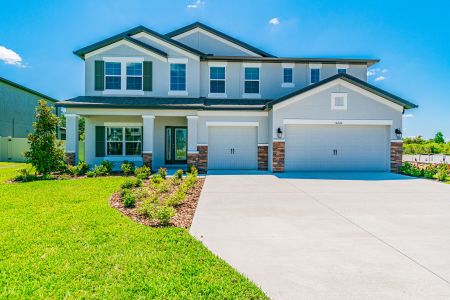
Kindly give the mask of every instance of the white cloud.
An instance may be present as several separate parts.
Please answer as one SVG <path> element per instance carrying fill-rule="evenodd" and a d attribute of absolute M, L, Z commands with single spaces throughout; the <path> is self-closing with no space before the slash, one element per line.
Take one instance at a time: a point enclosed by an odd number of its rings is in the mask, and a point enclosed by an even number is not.
<path fill-rule="evenodd" d="M 385 73 L 389 72 L 388 71 L 388 69 L 384 69 L 380 72 Z"/>
<path fill-rule="evenodd" d="M 384 76 L 379 76 L 375 78 L 375 81 L 382 81 L 386 79 Z"/>
<path fill-rule="evenodd" d="M 19 67 L 25 67 L 22 63 L 22 59 L 19 54 L 18 54 L 12 50 L 7 48 L 3 46 L 0 46 L 0 60 L 4 62 L 5 64 L 18 66 Z"/>
<path fill-rule="evenodd" d="M 187 8 L 192 9 L 201 8 L 205 6 L 205 1 L 197 0 L 191 4 L 189 4 L 188 3 Z"/>
<path fill-rule="evenodd" d="M 415 116 L 412 114 L 405 114 L 401 117 L 406 118 L 412 118 Z"/>
<path fill-rule="evenodd" d="M 275 17 L 276 18 L 273 18 L 269 20 L 269 24 L 274 25 L 279 25 L 280 23 L 280 22 L 279 18 Z"/>
<path fill-rule="evenodd" d="M 367 71 L 367 76 L 373 76 L 377 75 L 380 71 L 380 69 L 378 68 L 373 68 L 375 69 L 371 69 Z"/>

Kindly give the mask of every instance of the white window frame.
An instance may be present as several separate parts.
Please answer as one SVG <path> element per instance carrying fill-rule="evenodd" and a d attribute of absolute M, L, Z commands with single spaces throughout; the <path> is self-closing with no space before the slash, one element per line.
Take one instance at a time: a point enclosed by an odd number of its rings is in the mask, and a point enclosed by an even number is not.
<path fill-rule="evenodd" d="M 294 78 L 295 68 L 295 64 L 293 63 L 282 63 L 281 82 L 282 80 L 281 87 L 284 88 L 290 88 L 295 87 Z M 292 69 L 292 82 L 284 82 L 284 69 Z"/>
<path fill-rule="evenodd" d="M 331 109 L 334 110 L 347 110 L 347 93 L 343 93 L 339 92 L 340 93 L 331 93 Z M 341 106 L 336 106 L 336 99 L 338 98 L 343 98 L 343 105 Z"/>
<path fill-rule="evenodd" d="M 127 81 L 128 77 L 141 78 L 141 90 L 143 90 L 143 63 L 141 63 L 141 68 L 142 72 L 140 76 L 138 75 L 131 75 L 125 74 L 125 84 L 127 84 Z M 126 72 L 127 64 L 132 63 L 136 63 L 134 62 L 126 62 L 125 65 L 125 70 Z M 141 91 L 139 90 L 131 90 L 127 89 L 127 91 Z"/>
<path fill-rule="evenodd" d="M 125 126 L 115 125 L 111 125 L 109 126 L 105 126 L 105 157 L 141 157 L 141 156 L 143 152 L 143 132 L 142 127 L 136 126 Z M 126 145 L 127 141 L 126 140 L 126 128 L 135 128 L 140 129 L 141 133 L 141 154 L 135 155 L 126 155 Z M 109 155 L 108 152 L 108 142 L 115 142 L 120 143 L 116 141 L 109 141 L 108 138 L 108 128 L 121 128 L 122 130 L 122 142 L 121 140 L 122 146 L 122 155 Z M 128 141 L 131 142 L 135 143 L 135 141 Z"/>
<path fill-rule="evenodd" d="M 126 83 L 127 83 L 126 64 L 129 63 L 141 63 L 143 72 L 143 67 L 144 57 L 103 57 L 103 61 L 105 62 L 104 71 L 105 76 L 104 77 L 104 84 L 105 90 L 104 88 L 103 94 L 110 95 L 118 94 L 119 95 L 144 95 L 143 86 L 143 82 L 142 83 L 142 90 L 127 90 Z M 121 90 L 111 89 L 106 89 L 106 62 L 118 63 L 122 64 L 121 65 Z M 110 76 L 119 76 L 117 75 L 107 75 Z M 143 79 L 143 74 L 142 76 L 142 81 Z"/>
<path fill-rule="evenodd" d="M 188 86 L 188 58 L 168 58 L 168 95 L 173 96 L 188 96 L 188 90 L 187 92 Z M 173 64 L 185 64 L 185 90 L 171 90 L 171 76 L 170 72 L 172 63 Z"/>
<path fill-rule="evenodd" d="M 227 63 L 225 62 L 209 62 L 208 65 L 209 79 L 209 83 L 208 98 L 227 98 L 226 78 L 227 74 Z M 211 67 L 223 67 L 225 70 L 225 76 L 223 80 L 224 81 L 225 89 L 224 93 L 211 93 Z"/>
<path fill-rule="evenodd" d="M 349 64 L 336 64 L 336 73 L 339 74 L 339 70 L 342 69 L 344 69 L 346 74 L 348 73 Z"/>
<path fill-rule="evenodd" d="M 318 82 L 322 81 L 321 80 L 321 73 L 322 63 L 309 63 L 309 70 L 310 68 L 309 75 L 309 80 L 310 84 L 315 84 L 312 81 L 312 70 L 315 69 L 319 69 L 319 78 Z"/>
<path fill-rule="evenodd" d="M 242 71 L 243 73 L 243 93 L 242 98 L 261 98 L 261 63 L 245 63 L 244 62 Z M 258 68 L 259 70 L 259 79 L 257 80 L 246 80 L 245 77 L 245 69 L 247 68 Z M 246 93 L 245 90 L 245 82 L 247 81 L 257 81 L 258 83 L 258 89 L 259 93 Z"/>

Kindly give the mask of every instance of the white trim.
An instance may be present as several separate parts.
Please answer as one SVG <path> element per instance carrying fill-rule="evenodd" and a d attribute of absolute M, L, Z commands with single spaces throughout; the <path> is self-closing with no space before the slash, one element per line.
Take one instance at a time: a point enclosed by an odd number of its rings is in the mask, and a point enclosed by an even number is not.
<path fill-rule="evenodd" d="M 188 59 L 186 58 L 177 58 L 171 57 L 169 58 L 168 59 L 168 63 L 179 64 L 186 64 L 188 63 Z"/>
<path fill-rule="evenodd" d="M 143 125 L 143 123 L 141 122 L 103 122 L 103 126 L 108 127 L 142 127 Z"/>
<path fill-rule="evenodd" d="M 227 67 L 227 62 L 222 62 L 208 61 L 208 66 L 213 67 Z"/>
<path fill-rule="evenodd" d="M 224 121 L 207 121 L 206 124 L 207 127 L 215 126 L 228 127 L 257 127 L 259 126 L 259 122 L 244 122 Z"/>
<path fill-rule="evenodd" d="M 284 68 L 290 68 L 294 69 L 295 67 L 295 63 L 281 63 L 283 69 Z"/>
<path fill-rule="evenodd" d="M 227 40 L 221 37 L 202 29 L 202 28 L 197 27 L 190 30 L 180 34 L 172 37 L 173 39 L 177 40 L 190 35 L 197 32 L 200 32 L 210 37 L 226 44 L 232 47 L 251 55 L 260 57 L 262 56 L 254 52 Z"/>
<path fill-rule="evenodd" d="M 310 69 L 321 69 L 322 67 L 322 63 L 310 63 L 308 64 Z"/>
<path fill-rule="evenodd" d="M 188 154 L 197 154 L 200 152 L 198 151 L 187 151 Z"/>
<path fill-rule="evenodd" d="M 336 64 L 336 69 L 347 69 L 349 68 L 349 64 Z"/>
<path fill-rule="evenodd" d="M 103 57 L 103 61 L 105 62 L 104 71 L 104 89 L 102 94 L 109 95 L 144 95 L 143 86 L 144 85 L 143 78 L 143 67 L 144 57 Z M 106 89 L 106 76 L 115 77 L 120 77 L 121 83 L 121 90 L 115 89 Z M 129 75 L 126 74 L 127 67 L 127 63 L 141 63 L 142 72 L 141 76 Z M 127 89 L 127 77 L 141 77 L 141 90 L 131 90 Z M 106 75 L 106 63 L 120 63 L 121 68 L 121 72 L 120 76 L 116 75 Z"/>
<path fill-rule="evenodd" d="M 304 99 L 328 89 L 336 86 L 341 85 L 361 94 L 370 98 L 374 100 L 382 103 L 398 111 L 403 112 L 403 107 L 384 98 L 366 90 L 356 86 L 341 79 L 338 78 L 333 81 L 322 85 L 311 90 L 301 94 L 293 97 L 288 100 L 278 103 L 273 106 L 273 110 L 275 111 L 296 102 Z"/>
<path fill-rule="evenodd" d="M 261 146 L 269 146 L 269 144 L 267 143 L 259 143 L 256 145 Z"/>
<path fill-rule="evenodd" d="M 268 116 L 268 112 L 262 111 L 199 111 L 197 115 L 202 117 L 213 116 L 249 116 L 262 117 L 266 117 Z"/>
<path fill-rule="evenodd" d="M 79 115 L 77 114 L 69 114 L 65 113 L 64 115 L 66 118 L 69 117 L 79 117 Z"/>
<path fill-rule="evenodd" d="M 391 143 L 403 143 L 403 140 L 390 140 Z"/>
<path fill-rule="evenodd" d="M 244 93 L 243 95 L 242 93 L 242 98 L 252 99 L 256 99 L 261 98 L 261 94 L 249 93 Z"/>
<path fill-rule="evenodd" d="M 290 88 L 295 87 L 295 85 L 292 81 L 292 83 L 283 82 L 281 85 L 282 88 Z"/>
<path fill-rule="evenodd" d="M 333 92 L 335 93 L 331 93 L 331 109 L 334 110 L 347 110 L 347 93 L 337 92 Z M 336 106 L 336 98 L 343 98 L 343 106 Z"/>
<path fill-rule="evenodd" d="M 141 32 L 130 37 L 138 39 L 144 37 L 154 42 L 162 45 L 173 50 L 184 54 L 187 56 L 192 58 L 196 60 L 200 60 L 200 57 L 197 55 L 183 49 L 179 47 L 173 45 L 159 38 L 153 36 L 145 32 Z"/>
<path fill-rule="evenodd" d="M 142 151 L 143 154 L 151 154 L 154 152 L 150 150 L 147 151 Z"/>
<path fill-rule="evenodd" d="M 188 94 L 189 93 L 185 90 L 186 91 L 175 91 L 169 90 L 168 93 L 168 95 L 177 96 L 187 96 Z"/>
<path fill-rule="evenodd" d="M 142 63 L 144 60 L 144 58 L 142 57 L 103 57 L 102 59 L 106 62 L 138 62 Z"/>
<path fill-rule="evenodd" d="M 285 142 L 285 139 L 281 138 L 282 139 L 278 138 L 274 138 L 272 139 L 272 143 L 275 142 Z"/>
<path fill-rule="evenodd" d="M 186 110 L 164 109 L 149 109 L 125 108 L 119 109 L 97 108 L 89 108 L 71 107 L 67 107 L 66 111 L 70 113 L 75 113 L 81 116 L 135 116 L 142 117 L 143 114 L 152 114 L 156 116 L 176 116 L 185 117 L 188 115 L 193 115 L 197 114 L 197 110 L 193 109 Z"/>
<path fill-rule="evenodd" d="M 125 40 L 121 40 L 114 43 L 101 48 L 85 54 L 85 59 L 87 59 L 98 54 L 108 51 L 122 45 L 125 45 L 130 47 L 136 50 L 156 58 L 160 60 L 165 62 L 167 61 L 166 57 L 160 55 L 152 51 L 147 50 L 135 44 Z"/>
<path fill-rule="evenodd" d="M 185 117 L 188 119 L 197 119 L 200 117 L 193 115 L 189 115 Z"/>
<path fill-rule="evenodd" d="M 253 62 L 244 62 L 243 64 L 242 62 L 243 68 L 248 68 L 246 67 L 252 68 L 256 68 L 254 67 L 261 68 L 262 63 L 261 65 L 261 63 Z"/>
<path fill-rule="evenodd" d="M 155 116 L 153 115 L 142 115 L 142 118 L 147 119 L 145 118 L 151 119 L 155 119 Z"/>
<path fill-rule="evenodd" d="M 309 75 L 309 80 L 310 78 L 309 82 L 311 82 L 308 84 L 314 84 L 321 81 L 322 71 L 321 73 L 321 68 L 310 68 Z M 317 82 L 312 82 L 312 71 L 314 70 L 318 70 L 319 74 L 319 78 Z"/>
<path fill-rule="evenodd" d="M 111 89 L 107 90 L 105 89 L 102 93 L 105 95 L 144 95 L 144 91 L 142 90 L 122 90 L 117 90 Z M 122 86 L 122 83 L 121 84 Z"/>
<path fill-rule="evenodd" d="M 208 146 L 208 144 L 206 144 L 198 143 L 197 146 Z"/>
<path fill-rule="evenodd" d="M 206 97 L 211 98 L 227 98 L 227 94 L 225 93 L 208 93 L 208 96 Z"/>
<path fill-rule="evenodd" d="M 307 119 L 283 119 L 283 125 L 361 125 L 384 126 L 392 126 L 393 122 L 392 120 L 327 120 Z"/>

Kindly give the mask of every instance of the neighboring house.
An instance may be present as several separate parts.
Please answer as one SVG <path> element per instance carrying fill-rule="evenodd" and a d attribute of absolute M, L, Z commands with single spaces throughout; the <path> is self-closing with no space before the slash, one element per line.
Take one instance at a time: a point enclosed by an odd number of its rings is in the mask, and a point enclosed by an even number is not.
<path fill-rule="evenodd" d="M 46 100 L 49 105 L 53 106 L 58 100 L 18 84 L 1 77 L 0 78 L 0 137 L 25 138 L 33 131 L 32 123 L 35 121 L 35 109 L 38 103 L 38 100 Z"/>
<path fill-rule="evenodd" d="M 224 169 L 270 170 L 274 172 L 297 171 L 397 171 L 401 161 L 402 147 L 401 143 L 402 113 L 416 105 L 367 83 L 367 68 L 379 61 L 371 59 L 297 58 L 279 58 L 200 23 L 195 23 L 164 35 L 140 26 L 74 52 L 85 61 L 85 95 L 56 104 L 66 108 L 66 150 L 70 163 L 77 161 L 77 123 L 80 116 L 86 117 L 85 156 L 87 163 L 96 164 L 105 159 L 119 163 L 125 160 L 151 165 L 154 169 L 163 166 L 194 164 L 202 171 Z"/>

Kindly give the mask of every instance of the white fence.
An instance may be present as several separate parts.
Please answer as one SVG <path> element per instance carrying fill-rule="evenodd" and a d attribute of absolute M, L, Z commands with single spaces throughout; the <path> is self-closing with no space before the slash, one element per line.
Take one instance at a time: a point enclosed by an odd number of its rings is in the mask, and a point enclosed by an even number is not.
<path fill-rule="evenodd" d="M 416 155 L 403 155 L 403 161 L 410 162 L 416 162 L 425 163 L 436 164 L 443 163 L 450 164 L 450 157 L 449 155 L 437 154 L 420 154 Z"/>

